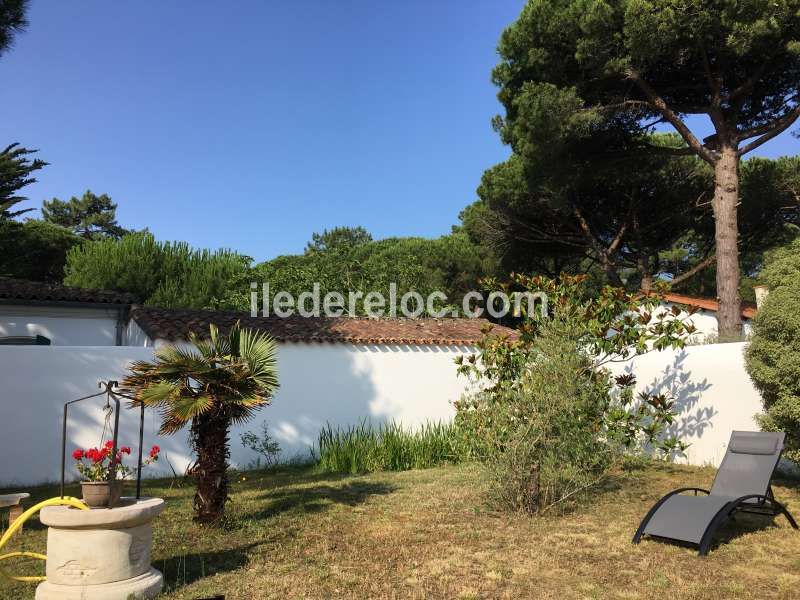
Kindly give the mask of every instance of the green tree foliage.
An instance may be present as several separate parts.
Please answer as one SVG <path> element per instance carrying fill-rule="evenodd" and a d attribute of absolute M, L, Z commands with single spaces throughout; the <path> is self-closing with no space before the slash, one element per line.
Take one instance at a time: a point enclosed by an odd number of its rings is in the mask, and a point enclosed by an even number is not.
<path fill-rule="evenodd" d="M 28 0 L 3 0 L 0 4 L 0 57 L 12 46 L 15 36 L 25 30 L 28 24 L 26 17 L 28 4 Z"/>
<path fill-rule="evenodd" d="M 17 195 L 18 191 L 37 180 L 31 175 L 36 171 L 41 169 L 48 164 L 37 158 L 32 160 L 29 156 L 38 151 L 22 147 L 15 143 L 8 146 L 0 152 L 0 220 L 12 219 L 32 210 L 32 208 L 15 211 L 11 210 L 15 205 L 28 199 L 23 196 Z"/>
<path fill-rule="evenodd" d="M 683 451 L 686 447 L 666 430 L 675 418 L 672 398 L 644 393 L 635 399 L 632 392 L 635 380 L 630 374 L 612 378 L 604 366 L 648 351 L 681 347 L 693 328 L 676 317 L 676 313 L 658 309 L 659 294 L 642 297 L 625 293 L 621 288 L 603 288 L 598 295 L 587 294 L 585 276 L 562 276 L 557 279 L 515 276 L 511 284 L 531 292 L 545 292 L 548 297 L 548 312 L 528 314 L 520 327 L 520 340 L 511 341 L 488 331 L 475 356 L 457 358 L 459 372 L 470 377 L 474 389 L 457 403 L 457 422 L 472 445 L 475 456 L 488 465 L 492 475 L 495 500 L 503 507 L 534 513 L 545 511 L 556 505 L 564 506 L 595 489 L 611 468 L 624 454 L 646 446 L 658 448 L 666 457 Z"/>
<path fill-rule="evenodd" d="M 350 248 L 373 241 L 372 235 L 364 228 L 360 226 L 354 227 L 348 227 L 335 227 L 330 230 L 325 230 L 321 233 L 313 233 L 311 242 L 307 244 L 306 253 Z"/>
<path fill-rule="evenodd" d="M 305 254 L 281 256 L 258 265 L 233 287 L 234 292 L 224 301 L 227 306 L 241 310 L 250 310 L 250 282 L 269 283 L 271 295 L 281 291 L 289 292 L 296 298 L 303 292 L 312 291 L 314 284 L 319 282 L 321 297 L 330 292 L 338 292 L 346 295 L 350 292 L 362 294 L 355 307 L 358 314 L 363 314 L 363 296 L 372 291 L 382 292 L 388 303 L 391 283 L 397 284 L 397 301 L 408 291 L 417 291 L 424 297 L 434 291 L 441 291 L 447 295 L 448 302 L 460 303 L 464 293 L 476 288 L 479 278 L 494 272 L 494 261 L 483 249 L 471 242 L 466 233 L 458 232 L 435 239 L 415 238 L 390 238 L 373 241 L 367 232 L 361 229 L 338 228 L 326 234 L 315 234 Z M 345 235 L 340 234 L 346 230 L 350 232 Z"/>
<path fill-rule="evenodd" d="M 37 220 L 30 220 L 23 223 L 12 220 L 0 220 L 0 276 L 57 283 L 61 283 L 64 277 L 64 270 L 68 251 L 82 242 L 81 238 L 64 228 Z"/>
<path fill-rule="evenodd" d="M 146 304 L 178 308 L 194 308 L 217 307 L 220 299 L 229 293 L 232 282 L 238 280 L 247 270 L 251 259 L 229 250 L 214 251 L 193 249 L 185 242 L 159 242 L 148 232 L 137 232 L 116 240 L 110 238 L 83 244 L 72 249 L 67 256 L 65 284 L 89 288 L 99 288 L 130 292 Z"/>
<path fill-rule="evenodd" d="M 641 153 L 634 159 L 609 165 L 600 171 L 589 167 L 563 183 L 542 173 L 530 179 L 521 158 L 517 155 L 485 172 L 478 192 L 480 199 L 461 214 L 465 229 L 472 238 L 493 248 L 500 256 L 505 271 L 539 272 L 554 277 L 563 271 L 599 273 L 605 282 L 635 290 L 658 277 L 671 280 L 672 286 L 703 295 L 715 295 L 714 218 L 709 200 L 713 193 L 713 174 L 709 166 L 693 157 L 665 158 Z M 800 225 L 800 203 L 796 194 L 800 157 L 773 159 L 753 158 L 742 163 L 741 205 L 739 215 L 741 271 L 749 278 L 758 270 L 764 251 L 784 241 L 786 225 Z"/>
<path fill-rule="evenodd" d="M 544 167 L 570 178 L 576 162 L 589 161 L 597 168 L 643 149 L 666 156 L 695 155 L 713 167 L 715 187 L 711 201 L 714 215 L 720 328 L 722 335 L 735 335 L 740 331 L 737 207 L 739 203 L 739 161 L 742 156 L 790 128 L 800 116 L 800 0 L 613 0 L 529 0 L 515 23 L 504 31 L 498 49 L 501 59 L 493 74 L 506 115 L 494 121 L 502 138 L 534 174 Z M 680 135 L 684 147 L 663 146 L 646 136 L 657 123 L 667 123 Z M 686 116 L 698 114 L 708 118 L 715 132 L 702 140 L 690 129 Z"/>
<path fill-rule="evenodd" d="M 800 157 L 794 156 L 773 160 L 757 157 L 741 162 L 741 203 L 738 216 L 740 234 L 739 238 L 741 283 L 740 290 L 743 300 L 754 301 L 753 285 L 763 265 L 765 252 L 790 242 L 797 233 L 800 222 Z M 703 248 L 710 248 L 713 258 L 713 237 L 700 236 L 693 231 L 672 249 L 662 254 L 664 271 L 670 274 L 695 272 L 692 276 L 684 278 L 676 287 L 688 293 L 703 296 L 716 296 L 716 265 L 712 263 L 698 271 Z"/>
<path fill-rule="evenodd" d="M 43 220 L 68 229 L 85 239 L 94 240 L 108 237 L 118 239 L 130 232 L 119 226 L 116 219 L 116 212 L 117 206 L 107 194 L 97 196 L 88 189 L 81 198 L 73 197 L 66 202 L 54 197 L 51 201 L 44 200 L 41 211 Z"/>
<path fill-rule="evenodd" d="M 196 464 L 190 471 L 196 481 L 195 520 L 202 523 L 220 523 L 228 497 L 228 482 L 229 434 L 231 426 L 247 422 L 261 408 L 270 403 L 278 387 L 277 366 L 277 346 L 273 340 L 262 333 L 239 328 L 238 322 L 227 334 L 222 334 L 212 324 L 209 339 L 190 338 L 191 348 L 167 346 L 156 350 L 154 362 L 134 361 L 122 386 L 133 394 L 141 404 L 158 410 L 162 420 L 160 434 L 173 434 L 189 425 L 191 443 L 196 456 Z"/>
<path fill-rule="evenodd" d="M 800 296 L 800 236 L 793 242 L 768 254 L 766 264 L 760 279 L 769 286 L 770 292 L 754 320 L 752 338 L 746 350 L 746 364 L 748 372 L 761 394 L 765 411 L 759 418 L 762 429 L 769 431 L 785 431 L 786 437 L 784 456 L 800 463 L 800 312 L 797 307 Z"/>
<path fill-rule="evenodd" d="M 575 166 L 572 178 L 549 177 L 548 171 L 531 174 L 521 157 L 517 155 L 485 172 L 478 190 L 481 219 L 468 219 L 465 223 L 472 235 L 493 248 L 502 258 L 504 268 L 510 271 L 541 272 L 555 277 L 560 271 L 580 272 L 596 266 L 610 285 L 621 286 L 626 279 L 631 287 L 637 287 L 644 281 L 647 288 L 660 270 L 659 253 L 672 247 L 688 230 L 713 231 L 709 211 L 698 207 L 698 200 L 711 186 L 711 173 L 699 161 L 688 158 L 665 161 L 659 157 L 640 153 L 636 159 L 612 164 L 602 169 Z"/>

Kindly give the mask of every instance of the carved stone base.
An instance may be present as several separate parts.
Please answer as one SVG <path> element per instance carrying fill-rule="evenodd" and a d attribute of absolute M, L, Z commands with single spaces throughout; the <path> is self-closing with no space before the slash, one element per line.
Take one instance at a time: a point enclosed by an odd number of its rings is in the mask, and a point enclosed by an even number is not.
<path fill-rule="evenodd" d="M 40 514 L 40 521 L 48 527 L 46 580 L 37 588 L 36 599 L 91 600 L 120 600 L 152 598 L 160 592 L 163 579 L 161 573 L 150 566 L 150 553 L 152 537 L 152 520 L 165 509 L 163 500 L 156 498 L 136 499 L 124 498 L 119 506 L 85 511 L 62 506 L 44 508 Z"/>
<path fill-rule="evenodd" d="M 133 578 L 118 582 L 92 585 L 60 585 L 45 581 L 38 585 L 35 596 L 35 600 L 138 600 L 154 598 L 160 593 L 163 583 L 163 575 L 157 570 L 152 568 L 146 573 Z"/>

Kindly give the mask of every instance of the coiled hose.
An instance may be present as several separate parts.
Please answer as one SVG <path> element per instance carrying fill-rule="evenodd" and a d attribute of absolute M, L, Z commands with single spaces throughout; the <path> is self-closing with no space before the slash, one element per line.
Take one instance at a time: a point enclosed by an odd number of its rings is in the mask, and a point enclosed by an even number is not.
<path fill-rule="evenodd" d="M 61 505 L 70 506 L 83 510 L 89 510 L 88 506 L 78 499 L 73 497 L 57 497 L 42 501 L 23 512 L 0 538 L 0 551 L 17 530 L 18 531 L 26 521 L 44 507 Z M 0 555 L 0 561 L 17 557 L 22 557 L 35 558 L 41 560 L 46 560 L 46 555 L 33 552 L 18 551 Z M 45 576 L 14 576 L 9 574 L 0 566 L 0 575 L 12 580 L 24 582 L 36 582 L 46 580 Z"/>

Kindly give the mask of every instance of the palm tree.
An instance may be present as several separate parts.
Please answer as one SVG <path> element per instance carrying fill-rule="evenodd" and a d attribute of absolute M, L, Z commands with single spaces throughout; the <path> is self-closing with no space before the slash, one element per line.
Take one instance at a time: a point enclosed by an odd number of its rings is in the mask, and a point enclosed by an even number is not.
<path fill-rule="evenodd" d="M 210 337 L 204 340 L 192 334 L 189 339 L 193 347 L 167 346 L 157 349 L 154 362 L 136 361 L 121 385 L 138 400 L 134 403 L 158 409 L 162 420 L 160 434 L 174 434 L 190 422 L 190 439 L 197 460 L 190 470 L 196 481 L 196 492 L 194 502 L 195 520 L 202 523 L 215 523 L 222 517 L 228 496 L 227 470 L 230 453 L 228 436 L 231 425 L 244 422 L 252 418 L 257 410 L 269 403 L 277 388 L 276 345 L 272 338 L 262 333 L 240 328 L 238 321 L 227 335 L 220 334 L 216 326 L 210 325 Z"/>
<path fill-rule="evenodd" d="M 0 0 L 0 55 L 10 48 L 16 33 L 22 32 L 28 24 L 26 17 L 26 13 L 28 6 L 28 0 Z"/>

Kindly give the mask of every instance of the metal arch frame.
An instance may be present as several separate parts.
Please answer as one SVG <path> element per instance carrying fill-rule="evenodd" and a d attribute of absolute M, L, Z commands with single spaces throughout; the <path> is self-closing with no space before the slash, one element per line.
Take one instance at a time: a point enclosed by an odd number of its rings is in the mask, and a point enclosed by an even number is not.
<path fill-rule="evenodd" d="M 717 530 L 738 512 L 748 513 L 774 517 L 783 514 L 787 519 L 792 528 L 799 529 L 798 524 L 789 512 L 787 508 L 776 500 L 770 485 L 766 495 L 756 494 L 745 495 L 729 502 L 719 509 L 706 527 L 698 545 L 698 552 L 700 556 L 706 556 L 710 549 L 713 537 Z M 637 545 L 644 534 L 644 530 L 653 516 L 668 499 L 685 491 L 701 492 L 711 494 L 708 490 L 700 488 L 679 488 L 662 497 L 650 510 L 642 521 L 633 538 L 632 543 Z M 754 505 L 750 500 L 759 500 Z"/>
<path fill-rule="evenodd" d="M 124 398 L 132 401 L 140 406 L 139 440 L 137 464 L 136 495 L 137 501 L 141 496 L 141 477 L 143 454 L 144 414 L 144 404 L 133 397 L 113 390 L 119 385 L 116 381 L 111 380 L 107 381 L 99 381 L 98 386 L 103 391 L 80 398 L 65 403 L 63 411 L 62 431 L 61 466 L 60 498 L 65 498 L 65 480 L 66 446 L 68 411 L 70 405 L 104 395 L 107 395 L 107 407 L 112 399 L 115 403 L 112 456 L 116 456 L 118 447 L 118 434 L 120 407 L 119 397 Z M 109 470 L 108 478 L 110 482 L 116 478 L 116 466 L 112 464 Z"/>
<path fill-rule="evenodd" d="M 686 487 L 682 488 L 679 488 L 670 492 L 664 496 L 657 502 L 653 506 L 643 519 L 632 540 L 632 544 L 638 544 L 643 536 L 646 526 L 657 511 L 669 498 L 687 491 L 694 491 L 695 497 L 700 492 L 710 495 L 710 491 L 702 488 L 692 487 Z"/>

